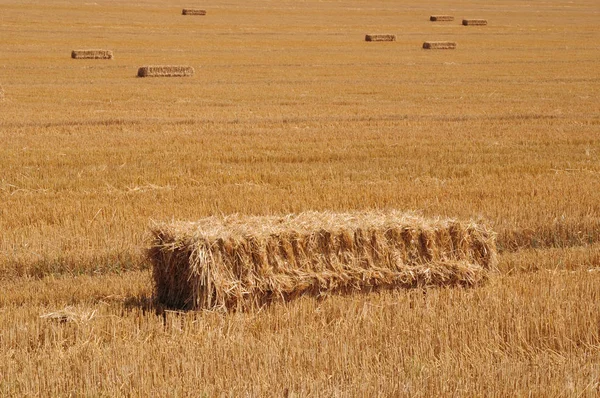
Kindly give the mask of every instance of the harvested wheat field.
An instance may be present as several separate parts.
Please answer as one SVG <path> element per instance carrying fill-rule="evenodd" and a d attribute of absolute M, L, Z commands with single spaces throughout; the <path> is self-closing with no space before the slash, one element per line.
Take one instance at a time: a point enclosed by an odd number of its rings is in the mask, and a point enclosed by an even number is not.
<path fill-rule="evenodd" d="M 181 9 L 153 0 L 141 3 L 111 0 L 49 2 L 0 0 L 2 61 L 0 127 L 0 396 L 418 396 L 551 396 L 596 397 L 600 394 L 600 72 L 597 43 L 600 36 L 597 1 L 539 2 L 533 7 L 515 0 L 442 2 L 433 6 L 414 1 L 215 1 L 197 6 L 210 8 L 210 18 L 182 18 Z M 195 68 L 194 78 L 136 78 L 136 70 L 142 65 L 186 65 Z M 480 30 L 426 20 L 434 12 L 494 21 Z M 109 62 L 74 60 L 64 55 L 77 48 L 111 49 L 117 56 Z M 495 265 L 488 270 L 475 254 L 490 240 L 473 239 L 478 229 L 495 238 Z M 420 45 L 431 38 L 460 43 L 460 51 L 424 51 Z M 406 240 L 388 240 L 399 229 L 379 220 L 379 214 L 401 214 Z M 366 32 L 398 33 L 389 46 L 363 42 Z M 168 304 L 156 286 L 165 281 L 177 299 Z M 190 280 L 156 264 L 166 264 L 191 276 Z M 451 236 L 466 249 L 449 252 Z M 448 233 L 452 221 L 461 226 L 459 235 Z M 306 252 L 293 252 L 294 242 L 303 242 Z"/>

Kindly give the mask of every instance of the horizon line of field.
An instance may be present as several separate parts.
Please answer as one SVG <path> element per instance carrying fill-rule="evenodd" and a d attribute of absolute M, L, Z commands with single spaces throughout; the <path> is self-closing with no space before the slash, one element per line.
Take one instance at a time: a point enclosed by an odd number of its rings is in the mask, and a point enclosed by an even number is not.
<path fill-rule="evenodd" d="M 531 120 L 579 120 L 584 119 L 592 123 L 594 119 L 600 120 L 600 114 L 594 115 L 587 114 L 583 115 L 559 115 L 530 113 L 530 114 L 490 115 L 470 115 L 452 116 L 418 115 L 401 114 L 373 116 L 329 116 L 291 117 L 248 119 L 202 119 L 180 118 L 173 119 L 155 118 L 133 118 L 129 119 L 115 118 L 80 121 L 29 122 L 0 122 L 0 128 L 16 128 L 39 127 L 49 128 L 54 127 L 89 126 L 136 125 L 178 125 L 227 124 L 286 124 L 316 122 L 363 122 L 396 121 L 454 122 L 483 121 L 508 121 Z"/>

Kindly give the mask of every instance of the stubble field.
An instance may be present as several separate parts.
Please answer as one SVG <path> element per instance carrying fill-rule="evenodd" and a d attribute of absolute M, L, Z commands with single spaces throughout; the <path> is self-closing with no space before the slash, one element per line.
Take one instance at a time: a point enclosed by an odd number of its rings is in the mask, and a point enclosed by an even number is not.
<path fill-rule="evenodd" d="M 438 1 L 434 4 L 386 1 L 208 1 L 206 17 L 181 16 L 181 8 L 191 4 L 166 4 L 160 1 L 0 1 L 0 356 L 0 396 L 17 396 L 597 396 L 600 392 L 600 33 L 597 2 Z M 153 303 L 151 275 L 143 253 L 152 220 L 192 220 L 212 214 L 283 214 L 312 210 L 358 210 L 397 209 L 485 222 L 497 232 L 501 264 L 486 286 L 474 289 L 433 289 L 297 300 L 248 313 L 158 313 Z M 188 78 L 136 78 L 137 67 L 158 64 L 191 65 L 196 75 Z M 71 49 L 100 48 L 114 51 L 114 60 L 71 60 Z M 425 40 L 456 40 L 456 50 L 422 50 Z M 366 43 L 366 33 L 396 33 L 396 43 Z M 461 27 L 461 18 L 488 18 L 487 27 Z M 428 22 L 431 14 L 454 14 L 454 22 Z M 42 316 L 62 311 L 70 319 L 66 323 Z"/>

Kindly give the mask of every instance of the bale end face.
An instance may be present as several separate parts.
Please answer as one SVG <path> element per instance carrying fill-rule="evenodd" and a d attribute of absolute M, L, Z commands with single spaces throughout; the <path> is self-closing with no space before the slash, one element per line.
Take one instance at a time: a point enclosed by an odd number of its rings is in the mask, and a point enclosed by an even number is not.
<path fill-rule="evenodd" d="M 455 49 L 456 47 L 456 43 L 454 42 L 442 41 L 428 41 L 423 43 L 423 49 Z"/>
<path fill-rule="evenodd" d="M 396 35 L 390 34 L 369 34 L 365 35 L 365 41 L 370 42 L 394 41 L 396 41 Z"/>

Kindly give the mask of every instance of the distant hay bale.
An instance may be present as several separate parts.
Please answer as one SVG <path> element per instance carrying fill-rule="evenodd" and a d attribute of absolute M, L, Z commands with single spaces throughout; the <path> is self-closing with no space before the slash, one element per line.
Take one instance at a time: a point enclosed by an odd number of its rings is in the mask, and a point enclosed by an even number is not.
<path fill-rule="evenodd" d="M 158 65 L 154 66 L 144 66 L 139 68 L 137 76 L 140 77 L 185 77 L 194 75 L 194 68 L 190 66 L 164 65 Z"/>
<path fill-rule="evenodd" d="M 272 301 L 285 301 L 304 295 L 320 296 L 329 293 L 346 293 L 384 289 L 442 286 L 475 286 L 485 281 L 490 270 L 497 269 L 495 234 L 483 225 L 453 220 L 426 219 L 415 215 L 393 211 L 385 213 L 374 212 L 354 213 L 326 213 L 310 212 L 282 217 L 270 216 L 245 216 L 209 217 L 196 222 L 159 223 L 151 228 L 152 239 L 147 254 L 152 265 L 156 300 L 166 307 L 188 310 L 240 310 L 256 308 Z"/>
<path fill-rule="evenodd" d="M 462 25 L 467 26 L 482 26 L 487 25 L 487 20 L 483 19 L 463 19 L 462 21 Z"/>
<path fill-rule="evenodd" d="M 371 42 L 388 41 L 396 41 L 396 35 L 390 34 L 366 34 L 365 39 L 365 41 Z"/>
<path fill-rule="evenodd" d="M 74 59 L 113 59 L 113 52 L 109 50 L 92 49 L 90 50 L 73 50 L 70 56 Z"/>
<path fill-rule="evenodd" d="M 430 21 L 454 21 L 454 16 L 446 15 L 434 15 L 430 16 Z"/>
<path fill-rule="evenodd" d="M 423 49 L 454 49 L 456 48 L 456 44 L 455 42 L 445 41 L 427 41 L 423 43 Z"/>
<path fill-rule="evenodd" d="M 182 15 L 206 15 L 206 10 L 198 9 L 192 9 L 184 8 L 182 11 Z"/>

